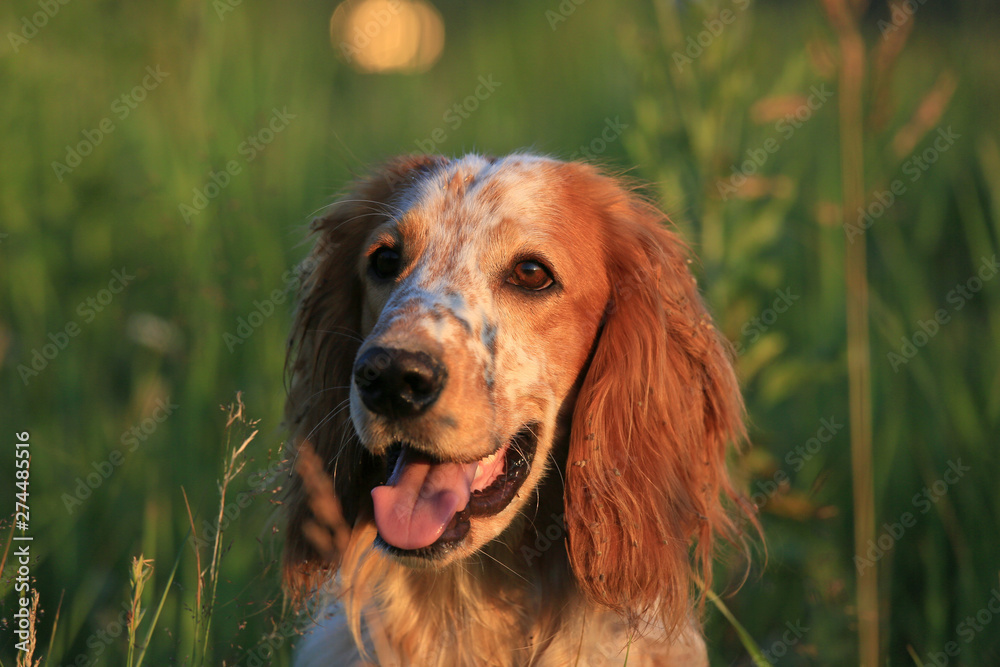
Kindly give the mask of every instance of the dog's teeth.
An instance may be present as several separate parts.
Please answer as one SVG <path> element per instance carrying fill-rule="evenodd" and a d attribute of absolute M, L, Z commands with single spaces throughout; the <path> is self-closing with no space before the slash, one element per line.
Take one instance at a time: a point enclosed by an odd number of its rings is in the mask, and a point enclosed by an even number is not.
<path fill-rule="evenodd" d="M 480 460 L 479 464 L 477 467 L 473 480 L 473 484 L 485 475 L 485 470 L 493 464 L 499 452 L 496 452 Z"/>

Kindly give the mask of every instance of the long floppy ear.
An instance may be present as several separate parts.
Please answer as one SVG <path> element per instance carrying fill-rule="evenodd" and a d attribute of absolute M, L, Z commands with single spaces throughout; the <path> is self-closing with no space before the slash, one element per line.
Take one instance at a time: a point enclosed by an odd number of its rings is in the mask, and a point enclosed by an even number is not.
<path fill-rule="evenodd" d="M 665 225 L 666 216 L 606 177 L 596 177 L 590 191 L 603 190 L 606 261 L 612 292 L 605 320 L 575 406 L 569 447 L 565 501 L 570 561 L 582 590 L 593 600 L 620 613 L 635 629 L 654 618 L 669 631 L 690 620 L 693 574 L 709 586 L 715 537 L 742 544 L 739 525 L 731 513 L 733 504 L 741 505 L 725 469 L 727 445 L 743 437 L 743 406 L 731 360 L 730 346 L 712 324 L 688 267 L 687 248 Z M 693 559 L 690 548 L 693 540 L 697 545 Z"/>
<path fill-rule="evenodd" d="M 359 443 L 349 417 L 349 390 L 353 363 L 361 342 L 362 284 L 357 268 L 362 246 L 371 230 L 392 215 L 395 197 L 419 178 L 447 162 L 444 157 L 416 155 L 395 158 L 355 185 L 350 194 L 334 204 L 326 216 L 314 220 L 310 232 L 317 237 L 314 248 L 299 268 L 300 289 L 286 356 L 287 398 L 284 417 L 291 434 L 289 457 L 297 461 L 300 447 L 308 447 L 317 456 L 303 456 L 298 466 L 314 461 L 322 462 L 322 473 L 332 478 L 334 495 L 347 526 L 352 527 L 364 502 L 371 502 L 367 493 L 378 470 L 375 461 Z M 323 476 L 295 471 L 285 490 L 286 535 L 284 557 L 284 582 L 294 599 L 321 584 L 325 568 L 336 567 L 340 556 L 332 539 L 321 549 L 316 548 L 324 530 L 330 528 L 328 519 L 317 521 L 315 516 L 330 513 L 315 511 L 316 489 L 308 480 Z"/>

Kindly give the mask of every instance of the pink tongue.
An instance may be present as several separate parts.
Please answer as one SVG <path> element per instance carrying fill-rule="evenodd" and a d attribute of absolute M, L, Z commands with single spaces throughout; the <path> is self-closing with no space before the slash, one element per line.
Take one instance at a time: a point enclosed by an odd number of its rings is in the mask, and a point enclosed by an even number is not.
<path fill-rule="evenodd" d="M 456 512 L 465 508 L 471 495 L 471 485 L 479 462 L 466 464 L 454 463 L 433 463 L 406 448 L 402 453 L 387 485 L 375 487 L 372 491 L 376 524 L 380 535 L 387 543 L 401 549 L 417 549 L 431 545 L 440 537 Z"/>

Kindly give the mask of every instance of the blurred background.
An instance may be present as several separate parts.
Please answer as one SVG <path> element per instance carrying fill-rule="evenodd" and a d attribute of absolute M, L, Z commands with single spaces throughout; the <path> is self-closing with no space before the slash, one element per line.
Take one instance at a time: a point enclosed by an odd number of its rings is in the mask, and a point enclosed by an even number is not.
<path fill-rule="evenodd" d="M 707 604 L 706 629 L 713 664 L 752 665 L 748 644 L 778 665 L 1000 665 L 1000 325 L 1000 44 L 996 4 L 972 0 L 884 2 L 514 0 L 502 3 L 423 0 L 320 2 L 11 0 L 0 6 L 0 524 L 0 665 L 16 664 L 14 548 L 15 433 L 30 432 L 31 578 L 39 595 L 34 658 L 46 665 L 139 664 L 286 665 L 296 637 L 280 595 L 275 496 L 268 481 L 280 468 L 284 347 L 296 283 L 290 271 L 306 252 L 304 225 L 367 165 L 398 153 L 532 150 L 565 158 L 592 160 L 644 180 L 701 259 L 695 267 L 718 324 L 738 349 L 753 447 L 734 464 L 760 514 L 767 537 L 743 586 L 740 562 L 720 562 L 716 582 L 735 623 Z"/>

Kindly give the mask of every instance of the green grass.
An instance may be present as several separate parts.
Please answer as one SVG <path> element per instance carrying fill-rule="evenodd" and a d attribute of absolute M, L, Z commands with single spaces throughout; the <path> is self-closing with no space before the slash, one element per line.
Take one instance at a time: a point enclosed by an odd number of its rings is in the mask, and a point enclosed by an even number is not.
<path fill-rule="evenodd" d="M 837 92 L 789 136 L 776 126 L 777 97 L 809 95 L 812 85 L 835 91 L 836 38 L 818 5 L 752 3 L 682 70 L 673 55 L 733 2 L 675 4 L 668 2 L 583 3 L 552 31 L 544 13 L 559 3 L 436 3 L 447 21 L 446 51 L 430 71 L 416 75 L 361 75 L 339 61 L 326 33 L 332 3 L 239 4 L 221 21 L 211 3 L 69 2 L 16 54 L 6 36 L 39 6 L 18 0 L 0 8 L 0 420 L 5 434 L 31 431 L 32 575 L 41 594 L 38 649 L 48 665 L 125 664 L 130 652 L 128 628 L 110 636 L 132 598 L 128 572 L 139 554 L 155 562 L 140 603 L 156 623 L 148 648 L 133 649 L 148 664 L 242 664 L 273 640 L 277 665 L 288 664 L 289 635 L 280 595 L 273 497 L 254 475 L 274 468 L 281 443 L 282 367 L 290 301 L 284 298 L 243 341 L 238 328 L 275 290 L 288 295 L 285 273 L 304 255 L 304 226 L 353 174 L 446 128 L 440 152 L 535 150 L 569 157 L 617 117 L 629 127 L 598 159 L 645 179 L 700 256 L 699 277 L 723 331 L 739 346 L 754 448 L 738 465 L 751 493 L 777 488 L 761 509 L 770 556 L 757 558 L 750 580 L 724 604 L 775 664 L 858 664 L 852 488 L 846 360 L 845 281 Z M 948 295 L 1000 249 L 1000 92 L 994 20 L 968 1 L 947 11 L 926 2 L 896 66 L 883 124 L 865 128 L 865 188 L 873 194 L 904 178 L 907 189 L 866 232 L 871 324 L 874 508 L 878 533 L 909 511 L 917 520 L 877 562 L 882 661 L 896 665 L 926 664 L 954 640 L 960 664 L 993 664 L 1000 658 L 999 618 L 975 632 L 962 622 L 984 609 L 1000 583 L 1000 501 L 993 487 L 1000 476 L 1000 280 L 989 280 L 957 310 Z M 215 549 L 203 549 L 200 565 L 191 544 L 214 541 L 226 438 L 226 412 L 238 391 L 259 428 L 240 475 L 229 477 L 210 626 L 198 583 Z M 955 79 L 955 93 L 924 136 L 901 156 L 892 143 L 944 71 Z M 714 664 L 752 664 L 736 627 L 710 608 L 706 631 Z M 770 139 L 780 140 L 747 189 L 723 200 L 717 184 Z M 115 127 L 61 182 L 51 165 L 107 117 Z M 242 169 L 188 225 L 179 209 L 233 159 Z M 933 145 L 935 128 L 951 126 L 960 137 L 914 182 L 903 168 L 912 155 Z M 896 372 L 889 357 L 942 307 L 951 319 Z M 455 130 L 442 115 L 491 74 L 501 85 Z M 80 330 L 26 386 L 18 369 L 73 322 Z M 276 109 L 295 116 L 249 163 L 239 146 L 266 125 Z M 125 118 L 113 104 L 158 65 L 168 74 Z M 972 468 L 924 511 L 914 498 L 959 460 Z M 116 270 L 135 277 L 98 312 L 86 299 L 100 299 Z M 764 328 L 751 323 L 771 307 L 780 289 L 799 298 Z M 0 617 L 7 619 L 16 604 L 9 562 L 0 580 Z M 823 419 L 844 425 L 807 458 L 795 453 L 819 433 Z M 0 503 L 13 508 L 12 465 L 0 463 Z M 15 665 L 13 634 L 0 623 L 0 664 Z M 101 483 L 67 510 L 66 501 L 92 473 Z M 717 581 L 739 583 L 740 568 L 721 563 Z M 882 39 L 872 15 L 864 32 L 870 48 Z M 809 629 L 787 643 L 788 623 Z M 866 118 L 876 101 L 866 84 Z M 47 643 L 64 593 L 51 648 Z"/>

